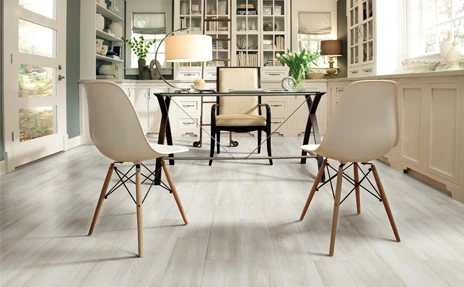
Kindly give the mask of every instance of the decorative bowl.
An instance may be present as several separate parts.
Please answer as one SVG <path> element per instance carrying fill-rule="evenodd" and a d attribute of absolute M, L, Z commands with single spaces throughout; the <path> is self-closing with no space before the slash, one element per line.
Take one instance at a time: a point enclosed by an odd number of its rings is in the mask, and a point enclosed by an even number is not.
<path fill-rule="evenodd" d="M 440 63 L 439 61 L 421 61 L 405 60 L 401 62 L 403 67 L 406 72 L 412 73 L 431 72 L 435 70 Z"/>
<path fill-rule="evenodd" d="M 311 72 L 306 74 L 306 77 L 310 79 L 322 79 L 326 74 L 325 72 L 321 73 L 320 73 Z"/>

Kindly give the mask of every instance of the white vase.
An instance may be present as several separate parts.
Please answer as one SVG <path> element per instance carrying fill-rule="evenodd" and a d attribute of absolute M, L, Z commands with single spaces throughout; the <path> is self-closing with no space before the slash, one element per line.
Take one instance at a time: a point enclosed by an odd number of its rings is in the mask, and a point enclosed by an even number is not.
<path fill-rule="evenodd" d="M 100 30 L 103 30 L 104 28 L 104 17 L 100 14 L 96 13 L 96 28 Z"/>
<path fill-rule="evenodd" d="M 460 50 L 460 46 L 458 41 L 454 39 L 453 43 L 453 47 L 447 52 L 446 59 L 448 62 L 447 70 L 456 70 L 461 69 L 459 63 L 463 60 L 463 56 Z"/>
<path fill-rule="evenodd" d="M 118 23 L 111 23 L 113 24 L 109 25 L 109 29 L 114 33 L 116 38 L 121 38 L 122 36 L 122 26 Z"/>
<path fill-rule="evenodd" d="M 442 58 L 446 60 L 447 55 L 449 51 L 453 46 L 453 33 L 452 31 L 448 31 L 448 37 L 440 46 L 440 53 L 442 57 Z M 447 64 L 444 69 L 448 69 L 449 65 L 450 64 Z"/>
<path fill-rule="evenodd" d="M 96 53 L 99 54 L 101 53 L 102 49 L 103 41 L 105 40 L 101 39 L 96 39 Z"/>

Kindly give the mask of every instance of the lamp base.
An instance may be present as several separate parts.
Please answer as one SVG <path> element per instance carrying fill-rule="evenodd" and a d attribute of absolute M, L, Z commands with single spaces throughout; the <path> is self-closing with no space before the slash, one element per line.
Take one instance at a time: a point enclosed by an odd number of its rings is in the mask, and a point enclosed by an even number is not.
<path fill-rule="evenodd" d="M 337 72 L 337 68 L 336 70 L 333 66 L 334 62 L 333 56 L 329 56 L 329 62 L 328 60 L 329 66 L 329 67 L 326 71 L 326 73 L 330 76 L 328 77 L 333 78 L 335 73 Z"/>

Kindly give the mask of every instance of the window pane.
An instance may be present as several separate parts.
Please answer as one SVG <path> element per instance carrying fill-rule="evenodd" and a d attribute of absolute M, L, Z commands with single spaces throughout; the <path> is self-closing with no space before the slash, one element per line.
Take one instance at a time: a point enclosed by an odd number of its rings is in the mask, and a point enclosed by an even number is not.
<path fill-rule="evenodd" d="M 45 16 L 49 18 L 55 19 L 56 15 L 56 0 L 19 0 L 19 6 L 23 8 L 44 16 Z"/>
<path fill-rule="evenodd" d="M 437 51 L 436 46 L 437 48 L 436 33 L 436 28 L 431 28 L 427 30 L 426 29 L 425 38 L 425 53 L 431 53 Z"/>
<path fill-rule="evenodd" d="M 28 65 L 24 64 L 20 64 L 18 68 L 18 89 L 20 97 L 44 97 L 51 96 L 55 94 L 55 82 L 56 68 Z"/>
<path fill-rule="evenodd" d="M 452 16 L 451 9 L 451 0 L 439 0 L 437 1 L 438 15 L 438 22 L 446 21 L 447 20 L 451 19 L 451 14 Z"/>
<path fill-rule="evenodd" d="M 423 5 L 423 25 L 424 23 L 425 27 L 429 27 L 435 24 L 437 15 L 436 14 L 436 0 L 424 0 Z"/>
<path fill-rule="evenodd" d="M 19 42 L 19 52 L 29 54 L 54 58 L 56 57 L 56 50 L 55 46 L 56 40 L 56 31 L 21 19 L 19 21 L 19 36 L 18 34 Z"/>
<path fill-rule="evenodd" d="M 57 132 L 56 124 L 56 107 L 49 106 L 47 107 L 41 107 L 21 109 L 19 110 L 20 142 L 22 142 L 33 139 L 53 134 Z"/>
<path fill-rule="evenodd" d="M 462 16 L 464 16 L 464 0 L 453 0 L 453 17 L 456 18 Z"/>
<path fill-rule="evenodd" d="M 464 20 L 459 20 L 454 23 L 454 29 L 455 27 L 454 34 L 455 38 L 461 43 L 463 44 L 464 42 Z"/>

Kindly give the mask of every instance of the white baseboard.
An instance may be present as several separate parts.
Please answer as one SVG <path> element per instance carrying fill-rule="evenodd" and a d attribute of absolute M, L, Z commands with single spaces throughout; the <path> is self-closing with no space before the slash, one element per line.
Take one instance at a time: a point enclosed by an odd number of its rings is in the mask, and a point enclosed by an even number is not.
<path fill-rule="evenodd" d="M 70 139 L 69 138 L 65 141 L 65 145 L 64 150 L 66 151 L 70 149 L 74 148 L 81 145 L 81 138 L 82 137 L 78 136 Z"/>
<path fill-rule="evenodd" d="M 0 161 L 0 175 L 6 174 L 7 173 L 6 166 L 6 162 L 7 161 L 4 160 Z"/>

